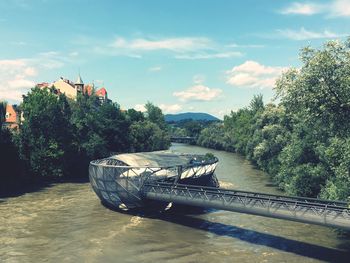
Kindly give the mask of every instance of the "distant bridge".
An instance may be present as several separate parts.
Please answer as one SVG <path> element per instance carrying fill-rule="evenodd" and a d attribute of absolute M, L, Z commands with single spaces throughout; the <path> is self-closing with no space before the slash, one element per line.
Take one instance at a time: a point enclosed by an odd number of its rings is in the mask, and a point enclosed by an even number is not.
<path fill-rule="evenodd" d="M 180 204 L 225 210 L 262 216 L 289 220 L 340 228 L 350 230 L 350 208 L 346 202 L 330 201 L 311 198 L 285 196 L 227 189 L 179 184 L 166 183 L 162 182 L 155 182 L 153 183 L 146 183 L 143 187 L 142 192 L 145 199 L 169 202 Z"/>
<path fill-rule="evenodd" d="M 186 136 L 180 137 L 182 136 L 171 136 L 171 142 L 182 143 L 193 143 L 197 140 L 196 139 L 195 137 Z"/>

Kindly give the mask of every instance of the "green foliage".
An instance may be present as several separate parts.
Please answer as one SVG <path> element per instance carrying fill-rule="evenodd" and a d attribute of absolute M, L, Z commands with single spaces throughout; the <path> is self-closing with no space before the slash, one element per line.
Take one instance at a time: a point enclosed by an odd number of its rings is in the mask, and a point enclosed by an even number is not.
<path fill-rule="evenodd" d="M 250 102 L 249 109 L 254 113 L 256 113 L 264 110 L 264 108 L 263 95 L 261 94 L 257 95 L 254 95 L 252 101 Z"/>
<path fill-rule="evenodd" d="M 197 141 L 197 144 L 208 148 L 212 148 L 222 150 L 224 149 L 224 139 L 223 141 L 224 135 L 224 130 L 222 125 L 220 124 L 213 124 L 208 127 L 203 129 Z"/>
<path fill-rule="evenodd" d="M 192 137 L 198 137 L 202 129 L 202 125 L 197 121 L 189 120 L 188 122 L 184 123 L 184 128 L 186 132 L 186 135 Z"/>
<path fill-rule="evenodd" d="M 134 122 L 143 121 L 145 120 L 145 118 L 142 112 L 137 111 L 134 109 L 128 109 L 126 113 L 126 117 L 130 122 Z"/>
<path fill-rule="evenodd" d="M 347 120 L 350 115 L 350 94 L 349 90 L 350 84 L 350 51 L 349 40 L 345 43 L 334 41 L 330 41 L 325 44 L 323 49 L 316 50 L 309 47 L 303 49 L 301 53 L 301 58 L 304 64 L 299 70 L 295 69 L 291 69 L 280 78 L 277 82 L 276 88 L 277 94 L 283 104 L 291 113 L 302 117 L 308 125 L 327 125 L 329 134 L 347 135 L 350 127 L 350 122 Z"/>
<path fill-rule="evenodd" d="M 165 130 L 166 130 L 167 127 L 164 116 L 161 109 L 150 102 L 147 102 L 145 106 L 146 110 L 146 114 L 147 120 L 159 126 L 160 129 Z"/>
<path fill-rule="evenodd" d="M 15 141 L 16 134 L 11 133 L 8 129 L 0 129 L 0 165 L 1 169 L 0 178 L 1 183 L 0 184 L 0 192 L 8 191 L 20 185 L 22 181 L 22 177 L 23 167 L 22 163 L 19 158 L 18 151 L 14 141 Z"/>
<path fill-rule="evenodd" d="M 24 120 L 19 137 L 19 144 L 21 157 L 25 162 L 31 174 L 36 175 L 41 175 L 45 177 L 52 176 L 63 176 L 67 167 L 72 163 L 69 154 L 71 145 L 70 144 L 71 132 L 68 113 L 70 112 L 69 106 L 64 95 L 58 97 L 44 89 L 34 88 L 24 99 L 22 105 Z"/>
<path fill-rule="evenodd" d="M 322 145 L 317 148 L 321 161 L 328 169 L 328 175 L 325 187 L 321 190 L 321 197 L 329 199 L 339 199 L 344 200 L 349 199 L 350 195 L 350 137 L 345 138 L 347 139 L 336 137 L 330 139 L 328 146 Z"/>
<path fill-rule="evenodd" d="M 185 119 L 180 121 L 174 122 L 170 122 L 170 133 L 173 136 L 183 137 L 187 136 L 191 137 L 198 138 L 200 134 L 203 129 L 208 127 L 213 124 L 217 123 L 216 121 L 196 120 L 189 119 Z"/>
<path fill-rule="evenodd" d="M 167 149 L 170 145 L 170 138 L 165 131 L 162 130 L 154 123 L 147 120 L 145 121 L 137 122 L 132 124 L 130 128 L 131 144 L 132 150 L 137 152 L 142 151 L 147 151 L 162 150 Z"/>
<path fill-rule="evenodd" d="M 216 159 L 215 158 L 214 154 L 210 153 L 206 153 L 204 156 L 204 160 L 209 161 Z"/>
<path fill-rule="evenodd" d="M 5 121 L 6 109 L 7 103 L 4 101 L 0 101 L 0 129 L 1 129 L 3 124 Z"/>
<path fill-rule="evenodd" d="M 148 103 L 149 114 L 147 120 L 142 113 L 134 110 L 122 111 L 117 103 L 105 103 L 101 105 L 95 95 L 78 94 L 77 100 L 70 100 L 63 94 L 58 96 L 46 89 L 34 88 L 25 96 L 21 106 L 24 117 L 24 121 L 18 133 L 14 136 L 14 140 L 6 139 L 6 144 L 2 143 L 5 137 L 1 134 L 1 145 L 0 154 L 4 154 L 3 149 L 7 151 L 7 156 L 11 156 L 12 160 L 19 160 L 9 154 L 10 148 L 9 142 L 16 141 L 20 157 L 24 162 L 27 174 L 36 177 L 75 177 L 86 176 L 89 162 L 94 159 L 106 157 L 114 153 L 134 151 L 151 151 L 169 148 L 170 140 L 166 130 L 163 114 L 159 108 Z M 16 146 L 13 150 L 18 155 Z"/>
<path fill-rule="evenodd" d="M 337 41 L 327 42 L 322 49 L 316 50 L 309 47 L 302 50 L 301 57 L 303 64 L 300 69 L 291 69 L 280 77 L 276 84 L 277 97 L 280 101 L 279 105 L 268 104 L 265 107 L 261 96 L 255 96 L 251 102 L 248 108 L 241 109 L 224 117 L 224 128 L 214 127 L 203 129 L 197 142 L 204 146 L 241 153 L 251 160 L 261 169 L 268 172 L 281 188 L 290 194 L 344 200 L 348 199 L 350 195 L 350 124 L 348 120 L 350 113 L 350 39 L 344 43 Z"/>

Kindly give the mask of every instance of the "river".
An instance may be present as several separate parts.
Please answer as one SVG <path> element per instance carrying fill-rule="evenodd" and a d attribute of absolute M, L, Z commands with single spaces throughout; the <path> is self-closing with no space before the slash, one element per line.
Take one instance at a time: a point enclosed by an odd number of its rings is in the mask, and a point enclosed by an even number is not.
<path fill-rule="evenodd" d="M 223 211 L 212 210 L 207 213 L 187 214 L 171 212 L 160 215 L 141 216 L 112 211 L 104 207 L 91 189 L 89 183 L 62 183 L 17 197 L 0 199 L 0 262 L 206 262 L 346 262 L 350 262 L 350 240 L 341 239 L 334 230 L 324 227 Z M 280 193 L 269 181 L 267 175 L 256 169 L 247 161 L 237 154 L 229 153 L 181 144 L 173 144 L 171 150 L 178 152 L 199 153 L 213 152 L 220 160 L 216 174 L 222 186 L 233 188 L 270 193 Z"/>

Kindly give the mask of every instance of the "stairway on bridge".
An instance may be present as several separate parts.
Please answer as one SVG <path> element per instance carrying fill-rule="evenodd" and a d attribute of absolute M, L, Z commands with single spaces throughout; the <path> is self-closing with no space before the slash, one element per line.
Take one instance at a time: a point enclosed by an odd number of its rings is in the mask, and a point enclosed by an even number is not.
<path fill-rule="evenodd" d="M 311 198 L 294 197 L 235 190 L 179 184 L 175 184 L 162 182 L 153 182 L 144 184 L 142 190 L 142 194 L 145 199 L 160 201 L 171 202 L 179 204 L 189 205 L 208 208 L 212 208 L 243 213 L 295 221 L 326 226 L 341 228 L 346 230 L 350 230 L 350 210 L 346 202 L 332 201 L 322 200 Z"/>

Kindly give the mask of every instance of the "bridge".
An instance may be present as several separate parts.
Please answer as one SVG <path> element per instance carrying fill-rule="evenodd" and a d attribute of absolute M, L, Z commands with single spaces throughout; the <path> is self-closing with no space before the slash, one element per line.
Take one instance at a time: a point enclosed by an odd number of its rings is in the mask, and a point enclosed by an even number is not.
<path fill-rule="evenodd" d="M 347 202 L 315 199 L 311 198 L 287 196 L 219 188 L 215 180 L 214 172 L 219 159 L 215 157 L 200 155 L 182 155 L 154 152 L 156 153 L 144 153 L 122 154 L 99 160 L 91 161 L 89 169 L 89 176 L 93 190 L 104 203 L 115 208 L 126 209 L 141 208 L 149 206 L 159 209 L 168 203 L 180 204 L 207 208 L 211 208 L 274 218 L 289 220 L 350 230 L 350 207 Z M 160 206 L 155 202 L 148 201 L 159 201 Z"/>
<path fill-rule="evenodd" d="M 193 143 L 197 140 L 196 139 L 195 137 L 186 136 L 180 137 L 182 136 L 171 136 L 171 142 L 182 143 Z"/>
<path fill-rule="evenodd" d="M 157 201 L 170 202 L 207 208 L 212 208 L 255 215 L 283 219 L 344 229 L 350 231 L 350 208 L 346 202 L 322 200 L 313 198 L 295 197 L 268 194 L 211 187 L 207 187 L 159 182 L 145 183 L 142 189 L 143 198 Z"/>

